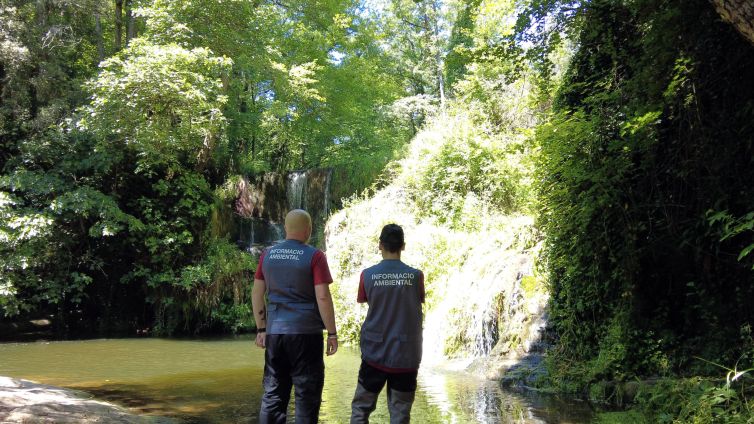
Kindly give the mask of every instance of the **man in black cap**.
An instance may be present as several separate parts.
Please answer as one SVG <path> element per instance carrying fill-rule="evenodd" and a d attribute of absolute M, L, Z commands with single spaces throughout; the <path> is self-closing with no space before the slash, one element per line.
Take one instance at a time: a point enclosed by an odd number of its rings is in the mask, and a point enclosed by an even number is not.
<path fill-rule="evenodd" d="M 423 276 L 422 272 L 405 264 L 399 259 L 405 247 L 403 228 L 395 224 L 388 224 L 382 228 L 379 245 L 383 259 L 380 263 L 364 270 L 361 275 L 357 301 L 369 305 L 367 316 L 362 326 L 360 342 L 362 361 L 356 390 L 352 404 L 351 423 L 368 423 L 370 414 L 374 411 L 379 393 L 387 382 L 387 397 L 391 423 L 408 423 L 417 385 L 417 376 L 422 354 L 422 306 L 425 296 Z"/>

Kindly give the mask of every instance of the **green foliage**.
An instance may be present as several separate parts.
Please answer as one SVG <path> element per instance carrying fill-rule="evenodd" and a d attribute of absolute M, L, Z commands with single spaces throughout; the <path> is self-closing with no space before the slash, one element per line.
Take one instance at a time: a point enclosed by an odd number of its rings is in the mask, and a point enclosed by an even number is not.
<path fill-rule="evenodd" d="M 501 159 L 506 155 L 494 146 L 478 144 L 476 140 L 458 140 L 451 136 L 443 139 L 444 143 L 427 162 L 427 166 L 434 170 L 425 172 L 419 183 L 419 188 L 425 193 L 431 193 L 431 202 L 427 199 L 421 199 L 418 206 L 429 213 L 442 217 L 453 223 L 459 222 L 461 214 L 469 207 L 473 207 L 474 196 L 487 196 L 490 203 L 504 210 L 511 210 L 515 204 L 515 188 L 511 185 L 517 178 L 504 170 L 505 164 Z"/>
<path fill-rule="evenodd" d="M 726 211 L 714 213 L 709 210 L 707 214 L 710 225 L 714 226 L 718 224 L 722 225 L 721 236 L 720 242 L 733 238 L 742 234 L 747 235 L 754 230 L 754 212 L 750 212 L 736 219 Z M 741 261 L 745 259 L 749 259 L 748 261 L 752 262 L 749 258 L 747 258 L 754 249 L 754 242 L 743 248 L 739 254 L 737 260 Z M 754 262 L 752 266 L 754 269 Z"/>
<path fill-rule="evenodd" d="M 227 119 L 228 145 L 217 152 L 231 172 L 244 174 L 316 167 L 345 165 L 357 172 L 365 172 L 371 180 L 393 155 L 396 145 L 406 140 L 406 129 L 398 126 L 389 112 L 389 105 L 399 96 L 401 88 L 399 78 L 383 71 L 390 68 L 388 56 L 376 46 L 376 24 L 367 16 L 358 16 L 350 0 L 332 0 L 320 2 L 295 1 L 286 3 L 237 1 L 219 3 L 211 1 L 159 0 L 138 12 L 146 17 L 149 35 L 160 45 L 175 41 L 185 49 L 208 48 L 216 55 L 233 59 L 232 70 L 223 81 L 228 99 L 222 113 Z"/>
<path fill-rule="evenodd" d="M 753 272 L 749 260 L 751 191 L 745 182 L 752 174 L 747 158 L 751 157 L 754 84 L 740 75 L 747 73 L 753 51 L 728 27 L 722 23 L 707 2 L 622 2 L 592 1 L 565 8 L 570 2 L 532 2 L 535 14 L 519 22 L 520 37 L 536 40 L 521 31 L 554 12 L 553 27 L 566 23 L 579 42 L 553 103 L 553 111 L 537 130 L 536 176 L 540 227 L 546 236 L 544 251 L 551 295 L 550 312 L 557 339 L 550 365 L 556 385 L 578 392 L 599 381 L 623 381 L 651 376 L 713 374 L 716 370 L 691 358 L 696 355 L 732 364 L 743 353 L 736 332 L 754 319 L 750 305 Z M 668 402 L 709 411 L 707 419 L 714 420 L 737 408 L 723 392 L 700 390 L 691 406 L 691 397 Z M 681 421 L 698 419 L 687 414 Z M 548 43 L 546 33 L 539 42 Z"/>
<path fill-rule="evenodd" d="M 122 143 L 135 150 L 138 158 L 137 172 L 152 172 L 156 169 L 165 169 L 171 173 L 187 165 L 199 170 L 206 168 L 210 155 L 224 140 L 225 118 L 220 111 L 227 99 L 223 92 L 221 77 L 229 71 L 230 63 L 228 59 L 213 57 L 207 49 L 187 50 L 177 45 L 155 45 L 145 40 L 137 39 L 132 41 L 125 52 L 126 60 L 116 57 L 106 60 L 98 77 L 90 86 L 92 97 L 91 104 L 83 110 L 84 115 L 77 125 L 99 137 L 104 143 L 98 148 L 106 150 L 110 142 Z"/>
<path fill-rule="evenodd" d="M 206 256 L 199 262 L 183 267 L 179 273 L 148 273 L 151 283 L 161 289 L 154 301 L 158 309 L 155 332 L 166 334 L 171 334 L 191 331 L 195 333 L 213 331 L 247 331 L 253 328 L 253 317 L 250 307 L 251 284 L 249 282 L 257 263 L 247 254 L 225 240 L 214 239 L 208 247 Z"/>
<path fill-rule="evenodd" d="M 82 306 L 88 299 L 93 281 L 104 273 L 106 258 L 101 252 L 118 243 L 116 237 L 143 230 L 143 224 L 137 217 L 123 210 L 115 198 L 100 189 L 98 176 L 94 175 L 108 161 L 77 160 L 88 154 L 92 139 L 74 134 L 68 135 L 52 130 L 19 146 L 19 155 L 7 164 L 11 171 L 0 177 L 0 213 L 3 217 L 0 233 L 0 249 L 3 253 L 0 262 L 0 276 L 4 290 L 0 295 L 4 316 L 35 310 L 41 305 L 55 305 L 60 310 Z M 59 159 L 50 163 L 52 157 Z"/>
<path fill-rule="evenodd" d="M 530 176 L 532 163 L 527 161 L 529 132 L 535 121 L 532 110 L 527 107 L 530 102 L 530 86 L 521 81 L 500 86 L 484 67 L 473 67 L 466 79 L 457 84 L 457 99 L 448 103 L 446 111 L 433 117 L 423 131 L 417 135 L 408 157 L 401 162 L 404 171 L 401 177 L 407 181 L 421 217 L 432 217 L 454 228 L 471 230 L 484 224 L 479 220 L 490 211 L 511 213 L 527 209 L 531 202 Z"/>
<path fill-rule="evenodd" d="M 259 171 L 330 166 L 348 169 L 353 178 L 344 187 L 367 187 L 411 132 L 403 116 L 395 116 L 392 104 L 404 93 L 401 76 L 384 71 L 393 68 L 390 56 L 379 45 L 377 23 L 347 0 L 275 2 L 158 0 L 139 2 L 130 22 L 114 2 L 71 1 L 63 2 L 6 1 L 0 5 L 0 99 L 0 253 L 0 310 L 4 316 L 54 314 L 58 333 L 62 338 L 76 331 L 105 334 L 112 329 L 152 328 L 153 332 L 168 334 L 248 329 L 252 322 L 248 309 L 248 289 L 253 262 L 230 242 L 235 179 Z M 137 3 L 125 1 L 126 10 Z"/>
<path fill-rule="evenodd" d="M 631 411 L 625 411 L 603 412 L 598 413 L 594 424 L 622 424 L 626 423 L 643 424 L 647 422 L 642 414 L 637 411 L 629 410 Z"/>
<path fill-rule="evenodd" d="M 646 418 L 647 422 L 672 424 L 683 423 L 705 424 L 710 423 L 749 423 L 754 422 L 754 406 L 749 399 L 752 387 L 750 373 L 752 369 L 741 371 L 733 369 L 729 371 L 725 384 L 712 380 L 697 377 L 685 380 L 663 380 L 639 393 L 638 399 L 638 408 Z"/>
<path fill-rule="evenodd" d="M 449 41 L 448 52 L 445 62 L 446 83 L 451 87 L 464 76 L 467 70 L 466 68 L 469 61 L 470 51 L 474 44 L 474 40 L 473 36 L 475 32 L 476 16 L 479 12 L 481 0 L 471 0 L 462 2 L 459 8 L 458 14 L 454 23 Z"/>

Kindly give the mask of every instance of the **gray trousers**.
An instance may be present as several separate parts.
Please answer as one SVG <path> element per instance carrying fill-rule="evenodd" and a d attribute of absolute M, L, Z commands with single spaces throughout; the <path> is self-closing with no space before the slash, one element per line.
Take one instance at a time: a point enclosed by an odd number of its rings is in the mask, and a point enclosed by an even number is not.
<path fill-rule="evenodd" d="M 391 424 L 402 424 L 410 422 L 410 413 L 415 397 L 417 371 L 402 373 L 388 373 L 373 367 L 362 361 L 356 391 L 352 403 L 352 411 L 350 423 L 355 424 L 368 423 L 370 414 L 375 410 L 378 396 L 387 382 L 387 398 Z"/>

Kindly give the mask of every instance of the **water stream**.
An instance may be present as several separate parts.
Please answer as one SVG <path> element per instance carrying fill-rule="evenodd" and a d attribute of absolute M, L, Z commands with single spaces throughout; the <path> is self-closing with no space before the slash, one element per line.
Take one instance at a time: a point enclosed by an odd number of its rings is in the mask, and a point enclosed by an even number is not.
<path fill-rule="evenodd" d="M 289 210 L 299 208 L 307 210 L 312 216 L 315 227 L 323 225 L 330 213 L 332 170 L 325 168 L 289 172 L 283 176 L 271 174 L 246 183 L 246 198 L 238 201 L 243 206 L 244 214 L 237 210 L 242 217 L 236 218 L 236 240 L 239 247 L 257 256 L 266 247 L 276 243 L 285 238 L 283 222 L 286 214 Z"/>
<path fill-rule="evenodd" d="M 125 406 L 137 413 L 171 418 L 178 422 L 193 423 L 252 423 L 257 421 L 260 400 L 263 363 L 263 351 L 254 346 L 250 336 L 207 340 L 141 339 L 126 339 L 0 344 L 0 375 L 33 380 L 38 382 L 84 390 L 99 398 Z M 506 392 L 494 382 L 478 379 L 468 374 L 443 371 L 428 366 L 420 370 L 417 398 L 412 412 L 413 422 L 420 423 L 583 423 L 591 421 L 592 413 L 587 405 L 575 402 L 566 403 L 552 397 L 542 397 Z M 320 421 L 324 423 L 347 423 L 360 360 L 357 351 L 343 347 L 336 355 L 325 359 L 327 370 Z M 374 423 L 388 423 L 388 415 L 383 394 L 372 417 Z"/>
<path fill-rule="evenodd" d="M 293 171 L 288 174 L 287 195 L 289 209 L 307 209 L 307 171 Z"/>

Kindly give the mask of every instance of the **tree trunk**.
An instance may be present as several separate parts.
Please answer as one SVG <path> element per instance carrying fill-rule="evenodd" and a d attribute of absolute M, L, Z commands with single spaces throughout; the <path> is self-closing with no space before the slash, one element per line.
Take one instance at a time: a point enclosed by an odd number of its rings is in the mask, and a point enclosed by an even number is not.
<path fill-rule="evenodd" d="M 126 34 L 126 45 L 132 39 L 136 37 L 135 28 L 135 17 L 132 10 L 133 4 L 133 0 L 125 0 L 125 4 L 126 12 L 125 10 L 126 20 L 126 25 L 127 29 Z"/>
<path fill-rule="evenodd" d="M 105 56 L 104 47 L 104 43 L 102 30 L 101 19 L 99 12 L 95 13 L 95 24 L 96 40 L 98 56 L 98 63 L 100 63 L 104 60 Z"/>
<path fill-rule="evenodd" d="M 754 44 L 754 3 L 750 0 L 711 0 L 717 11 L 724 20 L 732 24 L 736 29 L 740 33 L 751 43 Z"/>
<path fill-rule="evenodd" d="M 122 20 L 123 12 L 123 0 L 115 0 L 115 50 L 117 51 L 121 50 L 122 42 L 122 32 L 123 24 Z"/>
<path fill-rule="evenodd" d="M 44 0 L 37 0 L 36 5 L 36 13 L 37 23 L 41 28 L 45 28 L 47 24 L 47 2 Z"/>
<path fill-rule="evenodd" d="M 435 51 L 435 60 L 437 84 L 440 97 L 441 108 L 444 112 L 445 106 L 445 87 L 443 71 L 444 66 L 442 60 L 440 44 L 439 16 L 439 12 L 436 1 L 432 1 L 431 5 L 433 13 L 432 27 L 433 33 L 433 43 Z"/>

